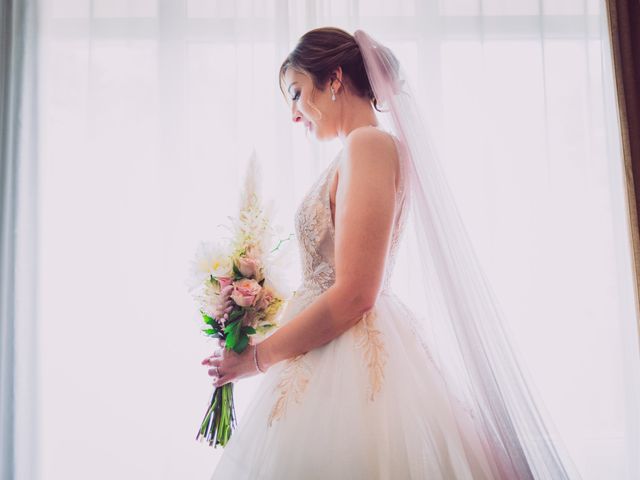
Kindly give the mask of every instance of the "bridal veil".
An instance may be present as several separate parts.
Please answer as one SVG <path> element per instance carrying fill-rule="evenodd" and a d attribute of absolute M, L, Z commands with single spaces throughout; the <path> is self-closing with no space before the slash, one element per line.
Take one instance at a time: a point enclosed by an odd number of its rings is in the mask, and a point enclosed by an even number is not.
<path fill-rule="evenodd" d="M 408 177 L 408 224 L 418 237 L 419 261 L 413 265 L 422 271 L 426 312 L 419 312 L 425 323 L 419 326 L 426 337 L 437 365 L 443 373 L 453 402 L 461 402 L 471 411 L 475 430 L 483 442 L 485 452 L 494 462 L 501 479 L 521 479 L 575 480 L 581 477 L 564 447 L 534 390 L 533 385 L 515 351 L 501 309 L 479 264 L 441 167 L 426 125 L 403 69 L 391 51 L 362 30 L 356 30 L 354 36 L 363 56 L 366 71 L 377 102 L 389 114 L 391 127 L 404 149 L 402 169 Z"/>

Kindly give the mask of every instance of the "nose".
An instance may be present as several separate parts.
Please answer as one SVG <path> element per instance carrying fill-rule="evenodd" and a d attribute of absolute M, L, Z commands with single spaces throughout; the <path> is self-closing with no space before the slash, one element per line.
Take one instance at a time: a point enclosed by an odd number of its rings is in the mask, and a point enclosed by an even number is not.
<path fill-rule="evenodd" d="M 292 105 L 292 121 L 295 123 L 302 121 L 302 116 L 297 110 L 295 105 L 296 104 Z"/>

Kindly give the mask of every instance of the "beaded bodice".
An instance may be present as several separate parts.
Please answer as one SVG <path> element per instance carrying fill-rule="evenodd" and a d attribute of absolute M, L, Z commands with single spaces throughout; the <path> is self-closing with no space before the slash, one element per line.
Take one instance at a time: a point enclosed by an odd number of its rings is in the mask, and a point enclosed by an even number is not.
<path fill-rule="evenodd" d="M 330 287 L 335 282 L 335 264 L 334 251 L 335 227 L 333 223 L 330 202 L 330 188 L 344 151 L 343 149 L 323 172 L 311 187 L 301 202 L 295 214 L 295 224 L 299 247 L 303 276 L 303 287 L 320 293 Z M 405 216 L 405 176 L 401 174 L 400 185 L 397 195 L 395 219 L 383 281 L 382 290 L 387 290 L 395 261 L 395 256 L 403 228 Z M 399 140 L 394 136 L 394 140 L 399 147 Z M 402 150 L 398 148 L 398 152 L 402 156 Z M 401 157 L 400 161 L 401 167 L 404 163 Z"/>

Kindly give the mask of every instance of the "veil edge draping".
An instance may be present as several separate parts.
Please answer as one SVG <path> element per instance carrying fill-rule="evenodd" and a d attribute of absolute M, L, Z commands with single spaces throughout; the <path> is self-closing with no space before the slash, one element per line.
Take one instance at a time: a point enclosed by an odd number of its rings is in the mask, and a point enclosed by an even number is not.
<path fill-rule="evenodd" d="M 424 332 L 429 331 L 427 342 L 445 379 L 452 403 L 461 402 L 471 411 L 475 430 L 495 468 L 494 475 L 500 479 L 522 479 L 577 480 L 581 478 L 535 391 L 535 386 L 517 356 L 504 321 L 504 316 L 479 263 L 442 170 L 428 130 L 420 112 L 404 70 L 391 51 L 359 28 L 354 36 L 362 54 L 366 71 L 377 103 L 385 107 L 390 117 L 393 131 L 403 147 L 402 168 L 405 173 L 410 226 L 417 235 L 420 259 L 414 266 L 422 270 L 426 306 Z"/>

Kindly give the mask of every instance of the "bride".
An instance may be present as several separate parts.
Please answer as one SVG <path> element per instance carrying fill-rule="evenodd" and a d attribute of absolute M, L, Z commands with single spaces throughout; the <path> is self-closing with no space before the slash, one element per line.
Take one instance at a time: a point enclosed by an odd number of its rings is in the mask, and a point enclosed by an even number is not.
<path fill-rule="evenodd" d="M 552 429 L 512 350 L 495 301 L 467 241 L 403 71 L 393 53 L 360 29 L 353 35 L 339 28 L 325 27 L 306 32 L 281 66 L 279 83 L 290 104 L 293 119 L 319 140 L 339 139 L 343 147 L 310 188 L 296 210 L 295 223 L 304 275 L 280 318 L 280 328 L 239 355 L 220 346 L 202 362 L 217 386 L 262 372 L 263 378 L 222 455 L 211 479 L 351 479 L 579 479 L 578 474 Z M 393 291 L 390 279 L 407 218 L 411 218 L 422 250 L 413 267 L 423 272 L 426 312 L 414 313 Z M 382 129 L 377 114 L 390 113 L 392 129 Z"/>

